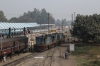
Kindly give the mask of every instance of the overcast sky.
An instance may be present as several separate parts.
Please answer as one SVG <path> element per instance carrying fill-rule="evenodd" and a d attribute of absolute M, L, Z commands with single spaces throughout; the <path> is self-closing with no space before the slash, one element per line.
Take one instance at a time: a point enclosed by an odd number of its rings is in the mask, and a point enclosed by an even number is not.
<path fill-rule="evenodd" d="M 100 0 L 0 0 L 0 11 L 1 9 L 4 13 L 7 19 L 9 19 L 13 17 L 19 17 L 17 16 L 23 15 L 24 12 L 33 11 L 35 7 L 36 8 L 40 10 L 44 8 L 45 8 L 47 12 L 51 13 L 52 15 L 55 19 L 59 19 L 66 18 L 67 20 L 71 20 L 71 14 L 73 14 L 75 12 L 77 14 L 87 15 L 88 13 L 88 15 L 93 14 L 95 13 L 100 14 Z"/>

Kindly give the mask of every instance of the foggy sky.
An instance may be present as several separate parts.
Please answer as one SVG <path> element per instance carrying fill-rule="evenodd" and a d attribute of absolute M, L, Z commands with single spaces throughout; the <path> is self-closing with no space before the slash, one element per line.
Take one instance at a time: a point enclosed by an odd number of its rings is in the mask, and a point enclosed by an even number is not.
<path fill-rule="evenodd" d="M 4 13 L 7 19 L 9 19 L 13 17 L 17 17 L 23 15 L 24 12 L 33 11 L 35 7 L 36 8 L 40 10 L 44 8 L 45 8 L 47 12 L 51 13 L 52 15 L 55 19 L 59 19 L 66 18 L 67 20 L 71 20 L 71 13 L 72 15 L 75 11 L 76 14 L 88 15 L 92 14 L 91 15 L 95 13 L 100 14 L 100 6 L 99 8 L 100 4 L 100 0 L 0 0 L 0 11 L 1 9 Z"/>

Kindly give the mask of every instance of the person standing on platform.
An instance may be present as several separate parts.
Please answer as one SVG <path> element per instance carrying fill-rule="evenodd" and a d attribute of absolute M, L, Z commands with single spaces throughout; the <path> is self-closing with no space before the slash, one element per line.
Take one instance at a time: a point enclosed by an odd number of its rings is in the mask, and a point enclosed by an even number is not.
<path fill-rule="evenodd" d="M 4 52 L 3 61 L 6 62 L 6 52 Z"/>

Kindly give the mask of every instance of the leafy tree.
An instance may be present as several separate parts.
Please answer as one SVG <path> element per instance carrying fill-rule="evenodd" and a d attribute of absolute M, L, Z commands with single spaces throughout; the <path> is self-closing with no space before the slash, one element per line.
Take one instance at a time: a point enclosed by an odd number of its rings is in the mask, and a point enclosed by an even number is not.
<path fill-rule="evenodd" d="M 94 41 L 98 41 L 100 38 L 100 15 L 95 14 L 91 15 L 85 15 L 85 16 L 78 14 L 76 17 L 76 19 L 74 23 L 72 24 L 72 28 L 73 27 L 71 31 L 72 35 L 81 39 L 85 42 L 88 42 L 90 40 Z"/>
<path fill-rule="evenodd" d="M 55 22 L 56 25 L 58 26 L 62 26 L 62 22 L 63 22 L 63 26 L 67 26 L 70 25 L 71 22 L 70 21 L 66 21 L 66 19 L 62 19 L 62 20 L 57 19 Z"/>
<path fill-rule="evenodd" d="M 66 26 L 67 24 L 67 23 L 66 19 L 62 19 L 62 23 L 61 24 L 63 23 L 63 26 Z"/>
<path fill-rule="evenodd" d="M 6 22 L 7 20 L 4 15 L 3 11 L 0 11 L 0 22 Z"/>
<path fill-rule="evenodd" d="M 9 20 L 11 22 L 13 22 L 18 21 L 16 17 L 14 17 Z"/>
<path fill-rule="evenodd" d="M 28 11 L 28 13 L 24 13 L 22 16 L 18 17 L 19 18 L 14 17 L 9 20 L 9 22 L 37 22 L 39 24 L 48 24 L 48 14 L 44 8 L 40 11 L 38 11 L 40 10 L 35 8 L 34 11 L 30 12 L 32 11 Z M 50 16 L 50 24 L 54 24 L 55 20 L 52 16 L 51 14 Z"/>
<path fill-rule="evenodd" d="M 55 22 L 55 23 L 57 26 L 61 26 L 61 20 L 57 19 Z"/>

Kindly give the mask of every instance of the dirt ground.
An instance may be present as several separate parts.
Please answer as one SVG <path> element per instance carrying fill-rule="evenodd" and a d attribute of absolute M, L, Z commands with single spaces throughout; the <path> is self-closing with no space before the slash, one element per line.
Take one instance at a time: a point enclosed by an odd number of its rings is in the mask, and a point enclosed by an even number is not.
<path fill-rule="evenodd" d="M 61 65 L 62 66 L 77 66 L 76 61 L 74 56 L 70 55 L 68 59 L 67 60 L 63 58 L 60 58 L 60 59 L 61 63 L 60 61 Z M 64 55 L 64 53 L 67 47 L 65 47 L 69 45 L 63 44 L 59 47 L 61 49 L 61 53 L 63 57 Z M 55 64 L 55 66 L 56 66 L 56 65 Z"/>
<path fill-rule="evenodd" d="M 78 66 L 76 64 L 75 57 L 71 55 L 70 55 L 68 59 L 65 59 L 64 57 L 64 53 L 66 50 L 68 45 L 67 44 L 63 44 L 60 46 L 58 46 L 54 48 L 50 49 L 46 51 L 37 53 L 37 55 L 32 57 L 33 58 L 31 58 L 27 60 L 25 60 L 16 66 Z M 21 55 L 20 56 L 20 57 L 25 56 L 25 54 Z M 17 56 L 13 58 L 18 58 L 18 56 Z M 11 61 L 8 61 L 5 63 L 9 62 Z M 4 64 L 3 62 L 2 64 Z M 13 60 L 13 59 L 12 58 L 12 60 Z"/>
<path fill-rule="evenodd" d="M 76 65 L 75 56 L 74 58 L 71 54 L 67 60 L 66 58 L 65 60 L 64 55 L 65 50 L 66 52 L 67 46 L 66 44 L 62 44 L 61 46 L 56 47 L 44 52 L 39 53 L 37 56 L 33 57 L 29 60 L 21 64 L 20 66 L 78 66 Z"/>

